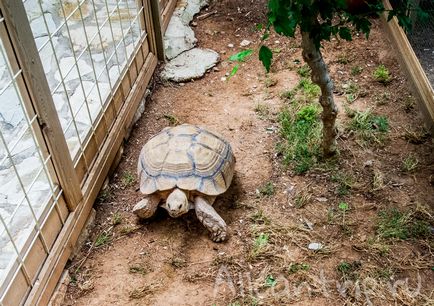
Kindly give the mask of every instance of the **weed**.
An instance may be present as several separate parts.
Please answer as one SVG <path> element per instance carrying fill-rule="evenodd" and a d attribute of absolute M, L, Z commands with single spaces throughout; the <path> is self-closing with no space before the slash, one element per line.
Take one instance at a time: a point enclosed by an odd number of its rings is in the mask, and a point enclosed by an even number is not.
<path fill-rule="evenodd" d="M 346 65 L 347 64 L 350 62 L 350 58 L 347 53 L 342 53 L 338 55 L 337 62 L 340 64 Z"/>
<path fill-rule="evenodd" d="M 336 194 L 340 196 L 343 196 L 348 195 L 353 187 L 354 183 L 354 179 L 352 175 L 344 172 L 339 172 L 331 176 L 332 181 L 336 182 L 339 184 L 336 188 Z"/>
<path fill-rule="evenodd" d="M 129 267 L 129 273 L 136 274 L 146 275 L 147 274 L 151 271 L 150 270 L 149 266 L 143 263 L 138 263 L 140 264 L 135 264 Z"/>
<path fill-rule="evenodd" d="M 159 281 L 150 283 L 138 288 L 134 289 L 131 292 L 130 290 L 129 297 L 131 299 L 140 299 L 147 296 L 151 295 L 151 294 L 162 286 L 162 283 L 160 279 Z"/>
<path fill-rule="evenodd" d="M 306 64 L 302 66 L 297 69 L 297 73 L 300 77 L 305 78 L 306 78 L 310 77 L 311 73 L 311 71 L 310 67 Z"/>
<path fill-rule="evenodd" d="M 310 79 L 311 78 L 301 78 L 298 85 L 298 88 L 302 90 L 303 94 L 307 97 L 308 101 L 311 101 L 313 99 L 318 97 L 321 93 L 320 87 L 312 82 Z"/>
<path fill-rule="evenodd" d="M 379 106 L 388 104 L 388 103 L 391 99 L 391 94 L 388 92 L 383 92 L 383 93 L 375 97 L 374 100 L 375 100 L 377 105 L 379 105 Z"/>
<path fill-rule="evenodd" d="M 368 110 L 364 112 L 358 111 L 354 111 L 354 116 L 350 122 L 348 128 L 350 131 L 354 131 L 359 138 L 363 141 L 369 143 L 375 143 L 382 144 L 385 139 L 385 134 L 389 131 L 389 126 L 387 118 L 383 116 L 378 116 L 374 115 Z"/>
<path fill-rule="evenodd" d="M 101 232 L 96 238 L 94 244 L 95 247 L 99 247 L 104 245 L 110 241 L 110 237 L 108 233 L 106 232 Z"/>
<path fill-rule="evenodd" d="M 261 233 L 255 238 L 252 252 L 252 256 L 255 257 L 261 253 L 266 245 L 268 244 L 269 240 L 269 235 L 264 233 Z"/>
<path fill-rule="evenodd" d="M 310 269 L 310 265 L 305 263 L 291 263 L 288 269 L 288 273 L 291 274 L 297 273 L 299 271 L 308 271 Z"/>
<path fill-rule="evenodd" d="M 413 172 L 417 167 L 419 163 L 418 159 L 413 155 L 411 154 L 406 157 L 403 159 L 401 167 L 402 171 L 407 172 Z"/>
<path fill-rule="evenodd" d="M 139 230 L 139 227 L 128 225 L 124 226 L 120 229 L 120 234 L 123 235 L 127 235 L 137 230 L 138 228 Z"/>
<path fill-rule="evenodd" d="M 403 105 L 403 109 L 407 112 L 409 112 L 413 110 L 415 106 L 415 102 L 412 96 L 407 96 L 402 100 Z"/>
<path fill-rule="evenodd" d="M 186 260 L 180 257 L 174 256 L 176 257 L 173 257 L 171 261 L 171 265 L 176 268 L 181 268 L 186 266 L 187 265 Z"/>
<path fill-rule="evenodd" d="M 294 202 L 296 208 L 301 208 L 308 204 L 310 202 L 311 198 L 311 192 L 307 191 L 303 192 L 301 192 L 295 196 Z"/>
<path fill-rule="evenodd" d="M 164 114 L 163 116 L 167 121 L 168 119 L 169 124 L 173 126 L 179 124 L 180 122 L 174 115 L 168 114 Z"/>
<path fill-rule="evenodd" d="M 268 287 L 274 287 L 277 283 L 277 282 L 273 276 L 272 275 L 268 275 L 265 280 L 265 286 Z"/>
<path fill-rule="evenodd" d="M 266 216 L 264 214 L 262 210 L 259 210 L 252 214 L 250 218 L 254 223 L 259 224 L 268 224 L 270 223 L 270 219 Z"/>
<path fill-rule="evenodd" d="M 275 193 L 274 184 L 271 182 L 267 182 L 266 184 L 259 188 L 259 194 L 262 196 L 271 196 Z"/>
<path fill-rule="evenodd" d="M 360 66 L 355 66 L 351 68 L 351 75 L 354 76 L 361 74 L 361 73 L 363 70 L 364 69 Z"/>
<path fill-rule="evenodd" d="M 112 216 L 111 220 L 111 224 L 115 226 L 121 224 L 122 222 L 122 216 L 119 212 L 115 212 Z"/>
<path fill-rule="evenodd" d="M 350 81 L 349 82 L 342 85 L 343 91 L 344 89 L 345 96 L 348 102 L 351 103 L 355 101 L 358 98 L 359 86 L 357 83 Z"/>
<path fill-rule="evenodd" d="M 373 173 L 373 178 L 372 185 L 373 189 L 371 190 L 375 191 L 380 190 L 384 188 L 384 176 L 382 172 L 378 169 L 374 168 Z"/>
<path fill-rule="evenodd" d="M 261 103 L 257 103 L 254 109 L 254 110 L 256 114 L 257 114 L 260 119 L 266 119 L 270 113 L 269 107 L 267 104 Z"/>
<path fill-rule="evenodd" d="M 425 130 L 424 127 L 419 127 L 418 129 L 412 130 L 406 129 L 404 135 L 403 134 L 405 141 L 406 139 L 409 143 L 416 144 L 422 144 L 426 142 L 430 135 L 430 133 Z"/>
<path fill-rule="evenodd" d="M 102 189 L 99 194 L 97 200 L 99 201 L 97 202 L 103 203 L 109 201 L 112 197 L 111 188 L 109 187 L 105 187 L 107 188 Z"/>
<path fill-rule="evenodd" d="M 374 79 L 378 82 L 385 84 L 389 82 L 391 79 L 389 71 L 384 65 L 380 65 L 374 70 L 373 75 Z"/>
<path fill-rule="evenodd" d="M 135 175 L 128 171 L 125 171 L 122 175 L 121 181 L 123 186 L 126 187 L 128 187 L 132 185 L 135 181 Z"/>
<path fill-rule="evenodd" d="M 355 261 L 351 263 L 344 261 L 343 261 L 337 265 L 337 271 L 341 274 L 344 279 L 350 279 L 354 280 L 358 278 L 358 271 L 361 267 L 361 263 L 359 261 Z"/>
<path fill-rule="evenodd" d="M 294 98 L 295 94 L 296 93 L 292 90 L 289 90 L 285 91 L 280 94 L 280 98 L 284 100 L 290 100 Z"/>
<path fill-rule="evenodd" d="M 267 77 L 264 82 L 265 87 L 267 88 L 275 86 L 278 82 L 277 80 L 270 77 Z"/>
<path fill-rule="evenodd" d="M 425 221 L 414 217 L 410 212 L 404 213 L 395 208 L 390 209 L 379 212 L 379 217 L 377 223 L 377 233 L 380 237 L 385 238 L 395 238 L 404 240 L 410 238 L 423 238 L 427 237 L 431 234 L 430 225 Z"/>
<path fill-rule="evenodd" d="M 320 150 L 321 132 L 321 125 L 318 119 L 319 111 L 318 106 L 313 104 L 309 104 L 304 106 L 294 115 L 289 109 L 285 109 L 280 113 L 279 118 L 281 129 L 280 128 L 281 137 L 285 140 L 281 147 L 281 152 L 284 157 L 284 162 L 286 165 L 293 164 L 293 170 L 298 174 L 306 173 L 316 162 L 318 154 Z"/>

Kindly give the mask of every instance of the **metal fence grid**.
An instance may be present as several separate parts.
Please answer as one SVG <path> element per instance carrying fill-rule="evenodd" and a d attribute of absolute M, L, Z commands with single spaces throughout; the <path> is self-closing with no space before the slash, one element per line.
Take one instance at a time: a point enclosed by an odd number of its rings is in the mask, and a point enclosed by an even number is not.
<path fill-rule="evenodd" d="M 421 0 L 417 1 L 420 6 L 420 8 L 428 14 L 428 18 L 425 20 L 414 16 L 413 21 L 413 28 L 411 32 L 407 33 L 407 36 L 418 59 L 422 66 L 433 88 L 434 88 L 434 1 L 430 0 Z"/>
<path fill-rule="evenodd" d="M 40 253 L 36 256 L 43 259 L 48 255 L 54 242 L 53 234 L 43 230 L 49 216 L 56 216 L 59 229 L 64 222 L 66 217 L 64 204 L 59 205 L 62 192 L 51 174 L 51 156 L 47 154 L 40 145 L 38 130 L 37 116 L 26 108 L 27 95 L 22 86 L 23 77 L 21 70 L 14 59 L 9 44 L 5 39 L 6 35 L 1 35 L 0 46 L 0 99 L 1 103 L 0 112 L 0 294 L 1 302 L 5 299 L 4 295 L 13 278 L 21 277 L 25 283 L 24 290 L 33 285 L 39 268 L 41 264 L 29 263 L 30 257 L 35 255 L 30 253 L 34 246 L 38 246 Z M 0 33 L 6 33 L 4 19 L 0 16 Z"/>
<path fill-rule="evenodd" d="M 85 150 L 92 138 L 98 139 L 97 150 L 102 142 L 96 131 L 98 124 L 104 124 L 106 132 L 113 122 L 110 118 L 106 118 L 107 108 L 107 102 L 112 98 L 121 76 L 127 67 L 130 58 L 134 55 L 146 34 L 141 26 L 143 18 L 143 6 L 136 0 L 121 1 L 109 0 L 74 0 L 46 2 L 34 0 L 28 0 L 24 2 L 30 23 L 41 58 L 53 98 L 71 155 L 76 163 L 83 159 L 85 171 L 89 170 L 93 157 L 85 156 Z"/>

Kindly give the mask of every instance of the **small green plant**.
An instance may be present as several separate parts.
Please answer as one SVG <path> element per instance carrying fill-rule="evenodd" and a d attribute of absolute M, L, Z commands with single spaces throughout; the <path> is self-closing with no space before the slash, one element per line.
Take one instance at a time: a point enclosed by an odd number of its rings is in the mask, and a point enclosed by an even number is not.
<path fill-rule="evenodd" d="M 345 84 L 342 85 L 343 90 L 345 94 L 345 96 L 348 102 L 351 103 L 355 101 L 358 98 L 359 86 L 357 83 L 350 81 Z"/>
<path fill-rule="evenodd" d="M 389 92 L 383 92 L 383 93 L 379 95 L 374 98 L 376 102 L 377 105 L 382 106 L 380 105 L 385 105 L 391 100 L 391 96 Z"/>
<path fill-rule="evenodd" d="M 312 166 L 316 164 L 318 154 L 320 150 L 321 134 L 321 125 L 319 121 L 319 110 L 317 106 L 313 104 L 309 104 L 302 107 L 294 114 L 297 106 L 295 104 L 290 111 L 290 109 L 284 109 L 279 116 L 279 120 L 281 127 L 280 132 L 281 136 L 284 140 L 280 146 L 280 153 L 282 153 L 284 158 L 283 160 L 286 165 L 293 164 L 293 170 L 298 174 L 302 174 L 309 170 Z"/>
<path fill-rule="evenodd" d="M 284 100 L 290 100 L 294 98 L 295 94 L 296 93 L 292 90 L 285 90 L 287 91 L 283 91 L 280 95 L 280 98 Z"/>
<path fill-rule="evenodd" d="M 268 287 L 272 287 L 276 286 L 277 282 L 273 276 L 272 275 L 268 275 L 266 278 L 265 282 L 265 286 Z"/>
<path fill-rule="evenodd" d="M 353 187 L 354 183 L 354 179 L 352 175 L 344 172 L 337 172 L 336 174 L 332 175 L 331 180 L 338 183 L 338 185 L 336 188 L 336 194 L 340 196 L 343 196 L 348 195 Z"/>
<path fill-rule="evenodd" d="M 126 187 L 128 187 L 132 185 L 135 181 L 135 175 L 128 171 L 125 171 L 122 175 L 121 181 L 123 186 Z"/>
<path fill-rule="evenodd" d="M 412 172 L 416 170 L 419 163 L 419 160 L 413 155 L 411 154 L 404 158 L 404 159 L 402 162 L 401 169 L 405 172 Z"/>
<path fill-rule="evenodd" d="M 320 96 L 321 91 L 319 86 L 313 83 L 312 83 L 311 79 L 305 78 L 301 78 L 298 85 L 298 88 L 302 90 L 302 92 L 306 97 L 308 101 L 310 101 Z"/>
<path fill-rule="evenodd" d="M 264 233 L 261 233 L 255 238 L 252 252 L 252 256 L 254 257 L 260 254 L 269 242 L 269 238 L 268 234 Z"/>
<path fill-rule="evenodd" d="M 268 104 L 260 103 L 256 104 L 256 105 L 254 109 L 255 113 L 257 114 L 260 119 L 265 119 L 269 116 L 270 112 Z"/>
<path fill-rule="evenodd" d="M 291 263 L 288 269 L 288 273 L 291 274 L 297 273 L 299 271 L 308 271 L 310 269 L 310 265 L 305 263 Z"/>
<path fill-rule="evenodd" d="M 385 139 L 385 134 L 389 131 L 389 126 L 388 121 L 386 117 L 374 115 L 368 110 L 364 112 L 359 111 L 355 111 L 352 115 L 353 117 L 348 126 L 348 130 L 355 132 L 359 139 L 367 143 L 373 143 L 382 144 Z"/>
<path fill-rule="evenodd" d="M 302 66 L 297 69 L 297 73 L 300 77 L 305 78 L 306 78 L 310 77 L 311 71 L 310 67 L 306 64 Z"/>
<path fill-rule="evenodd" d="M 122 223 L 122 216 L 119 212 L 115 212 L 112 216 L 111 221 L 112 225 L 116 226 L 117 225 L 118 225 Z"/>
<path fill-rule="evenodd" d="M 268 77 L 265 78 L 264 84 L 266 88 L 272 87 L 276 85 L 278 82 L 277 80 L 268 76 Z"/>
<path fill-rule="evenodd" d="M 355 261 L 351 263 L 350 263 L 346 261 L 343 261 L 338 264 L 336 268 L 339 273 L 341 274 L 344 279 L 350 279 L 354 280 L 358 278 L 358 270 L 360 269 L 361 265 L 360 261 Z"/>
<path fill-rule="evenodd" d="M 389 82 L 391 79 L 389 71 L 384 65 L 380 65 L 374 70 L 373 75 L 374 79 L 378 82 L 385 84 Z"/>
<path fill-rule="evenodd" d="M 96 238 L 94 244 L 95 247 L 99 247 L 104 245 L 110 241 L 110 238 L 109 233 L 105 232 L 101 232 Z"/>
<path fill-rule="evenodd" d="M 361 73 L 363 70 L 364 69 L 360 66 L 355 66 L 351 68 L 351 75 L 354 76 L 361 74 Z"/>
<path fill-rule="evenodd" d="M 413 238 L 420 239 L 428 237 L 431 235 L 430 224 L 423 220 L 419 219 L 415 217 L 409 212 L 404 213 L 395 208 L 386 210 L 380 211 L 377 223 L 377 233 L 380 237 L 385 238 L 395 238 L 404 240 L 409 238 Z"/>
<path fill-rule="evenodd" d="M 263 186 L 259 188 L 259 194 L 262 196 L 270 196 L 274 195 L 275 192 L 274 185 L 272 182 L 267 182 L 267 183 L 263 185 Z"/>
<path fill-rule="evenodd" d="M 164 114 L 163 117 L 168 121 L 171 126 L 178 125 L 180 122 L 174 115 L 170 114 Z"/>

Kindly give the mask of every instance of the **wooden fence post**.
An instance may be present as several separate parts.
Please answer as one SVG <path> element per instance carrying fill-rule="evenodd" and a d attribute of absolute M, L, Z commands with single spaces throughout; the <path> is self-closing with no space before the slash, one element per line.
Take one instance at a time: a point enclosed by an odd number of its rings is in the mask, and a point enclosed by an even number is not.
<path fill-rule="evenodd" d="M 159 0 L 150 0 L 151 10 L 151 16 L 153 24 L 157 53 L 157 58 L 162 61 L 165 61 L 164 43 L 163 36 L 164 35 L 162 27 L 163 26 L 161 18 L 159 3 Z"/>
<path fill-rule="evenodd" d="M 27 17 L 24 5 L 21 0 L 0 0 L 0 6 L 11 41 L 18 60 L 18 63 L 22 71 L 27 90 L 32 102 L 31 105 L 25 105 L 26 109 L 33 108 L 31 111 L 37 114 L 38 121 L 52 160 L 56 174 L 64 194 L 67 204 L 69 210 L 73 212 L 83 197 L 79 181 L 77 177 L 69 151 L 58 116 L 40 58 Z"/>

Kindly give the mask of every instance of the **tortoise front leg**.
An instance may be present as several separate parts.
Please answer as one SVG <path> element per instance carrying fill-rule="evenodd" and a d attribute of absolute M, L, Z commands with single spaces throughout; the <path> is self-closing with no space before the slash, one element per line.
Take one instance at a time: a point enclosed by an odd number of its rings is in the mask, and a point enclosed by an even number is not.
<path fill-rule="evenodd" d="M 137 203 L 134 207 L 132 211 L 140 218 L 146 219 L 152 217 L 157 209 L 161 199 L 161 197 L 154 194 L 152 194 L 147 196 Z"/>
<path fill-rule="evenodd" d="M 215 210 L 203 197 L 197 196 L 194 201 L 195 201 L 195 209 L 197 217 L 202 224 L 210 231 L 211 235 L 211 239 L 215 242 L 220 242 L 226 239 L 227 231 L 227 226 L 225 222 L 219 215 Z"/>

